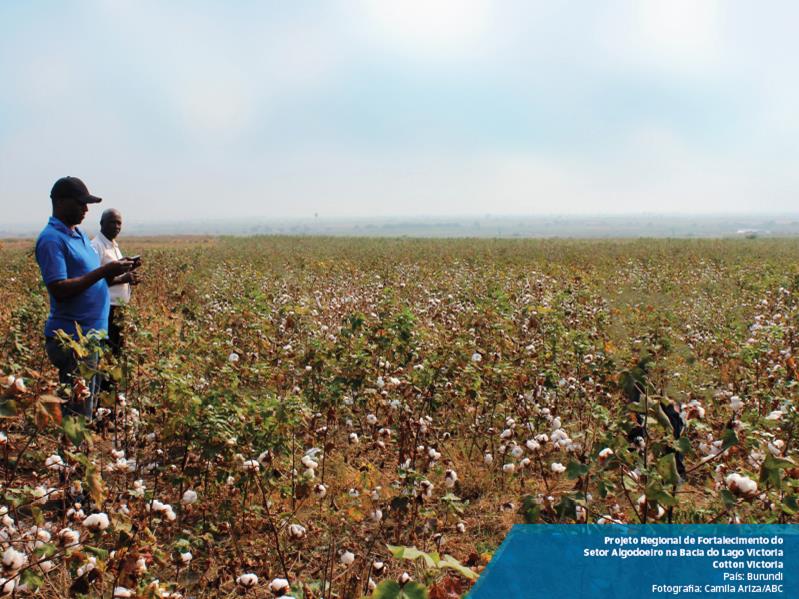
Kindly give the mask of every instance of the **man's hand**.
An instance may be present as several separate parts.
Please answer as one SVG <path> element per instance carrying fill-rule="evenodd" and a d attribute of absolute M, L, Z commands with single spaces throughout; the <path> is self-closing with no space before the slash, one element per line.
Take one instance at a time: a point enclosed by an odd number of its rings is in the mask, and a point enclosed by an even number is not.
<path fill-rule="evenodd" d="M 126 283 L 132 285 L 138 285 L 141 281 L 141 275 L 134 270 L 132 270 L 114 279 L 114 284 L 122 283 Z"/>
<path fill-rule="evenodd" d="M 47 285 L 48 290 L 56 300 L 63 301 L 79 295 L 98 281 L 104 279 L 111 285 L 117 277 L 131 271 L 135 262 L 129 259 L 124 259 L 110 262 L 82 276 L 52 282 Z"/>
<path fill-rule="evenodd" d="M 112 279 L 129 272 L 133 269 L 136 262 L 126 258 L 122 258 L 124 259 L 109 262 L 102 266 L 101 268 L 105 270 L 105 278 Z"/>

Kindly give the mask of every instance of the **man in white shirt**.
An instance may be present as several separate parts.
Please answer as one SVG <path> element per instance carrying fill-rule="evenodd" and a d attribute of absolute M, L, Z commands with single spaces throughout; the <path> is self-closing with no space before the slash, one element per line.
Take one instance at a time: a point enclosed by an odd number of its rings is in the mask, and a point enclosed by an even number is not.
<path fill-rule="evenodd" d="M 115 278 L 109 283 L 110 309 L 108 327 L 108 333 L 110 345 L 115 356 L 119 356 L 123 343 L 121 335 L 121 328 L 124 306 L 129 303 L 131 294 L 130 286 L 138 284 L 140 278 L 134 269 Z M 109 209 L 104 211 L 101 217 L 101 232 L 91 241 L 92 245 L 99 256 L 101 265 L 114 261 L 122 259 L 123 255 L 117 243 L 116 239 L 122 228 L 122 215 L 117 209 Z M 137 258 L 135 269 L 140 264 Z"/>

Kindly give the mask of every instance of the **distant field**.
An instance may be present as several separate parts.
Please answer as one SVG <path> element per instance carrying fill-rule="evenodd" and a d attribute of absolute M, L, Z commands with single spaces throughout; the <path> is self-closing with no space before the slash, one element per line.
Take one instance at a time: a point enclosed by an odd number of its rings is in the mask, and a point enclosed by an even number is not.
<path fill-rule="evenodd" d="M 76 581 L 108 596 L 113 585 L 166 588 L 199 597 L 234 596 L 235 577 L 247 570 L 266 580 L 288 577 L 294 596 L 368 597 L 370 585 L 408 573 L 435 598 L 464 592 L 514 522 L 799 522 L 797 439 L 799 239 L 681 240 L 521 240 L 359 239 L 332 237 L 153 237 L 120 240 L 126 253 L 143 255 L 145 281 L 135 290 L 128 316 L 126 362 L 100 367 L 120 378 L 126 400 L 102 399 L 117 417 L 93 434 L 63 419 L 40 396 L 58 392 L 40 339 L 48 302 L 28 240 L 3 241 L 0 247 L 0 372 L 24 378 L 25 388 L 3 392 L 16 404 L 0 404 L 6 429 L 3 499 L 23 532 L 36 520 L 53 534 L 38 554 L 22 546 L 30 563 L 45 555 L 53 564 L 48 574 L 32 566 L 26 580 L 58 598 Z M 84 512 L 107 512 L 111 525 L 100 535 L 63 513 L 76 500 Z M 58 449 L 64 428 L 76 446 L 61 453 L 70 470 L 65 475 L 43 464 Z M 72 552 L 57 540 L 65 526 L 78 531 L 82 548 Z M 410 547 L 452 559 L 411 559 Z M 69 492 L 71 480 L 83 480 L 83 492 Z M 85 576 L 89 557 L 95 558 L 96 575 Z M 40 486 L 52 500 L 34 504 Z M 171 504 L 175 519 L 155 503 Z"/>

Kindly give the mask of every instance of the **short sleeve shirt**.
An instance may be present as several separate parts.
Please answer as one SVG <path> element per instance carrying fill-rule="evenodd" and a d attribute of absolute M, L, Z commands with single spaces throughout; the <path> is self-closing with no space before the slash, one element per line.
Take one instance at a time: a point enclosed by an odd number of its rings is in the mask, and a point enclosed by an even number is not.
<path fill-rule="evenodd" d="M 123 255 L 115 239 L 110 241 L 101 231 L 91 242 L 100 259 L 101 265 L 104 265 L 112 261 L 121 260 Z M 130 286 L 127 282 L 109 286 L 110 298 L 110 302 L 112 306 L 122 306 L 127 305 L 130 301 L 131 295 Z"/>
<path fill-rule="evenodd" d="M 87 237 L 80 229 L 72 230 L 57 218 L 51 217 L 47 225 L 40 234 L 36 243 L 36 257 L 45 284 L 82 276 L 100 267 L 100 258 Z M 81 293 L 66 300 L 59 301 L 50 293 L 50 313 L 45 325 L 45 337 L 52 337 L 59 328 L 71 336 L 76 337 L 76 324 L 80 326 L 84 334 L 91 330 L 107 331 L 110 302 L 108 287 L 105 280 L 101 279 Z"/>

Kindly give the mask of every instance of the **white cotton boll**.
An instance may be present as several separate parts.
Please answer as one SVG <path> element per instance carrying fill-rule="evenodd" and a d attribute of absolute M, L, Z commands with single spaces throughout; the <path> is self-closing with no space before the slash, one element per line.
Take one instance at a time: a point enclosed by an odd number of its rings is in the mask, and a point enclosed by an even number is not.
<path fill-rule="evenodd" d="M 512 457 L 517 458 L 517 459 L 521 457 L 523 455 L 524 451 L 520 446 L 516 445 L 512 447 L 511 453 Z"/>
<path fill-rule="evenodd" d="M 746 497 L 754 497 L 757 493 L 757 483 L 753 480 L 746 476 L 741 475 L 737 473 L 730 473 L 725 479 L 725 484 L 731 492 Z"/>
<path fill-rule="evenodd" d="M 40 561 L 38 565 L 41 570 L 43 573 L 47 573 L 51 571 L 51 570 L 55 568 L 55 564 L 54 562 L 50 560 L 46 560 L 46 561 L 41 562 Z"/>
<path fill-rule="evenodd" d="M 371 413 L 367 415 L 366 420 L 368 424 L 372 426 L 376 424 L 378 420 L 376 416 Z"/>
<path fill-rule="evenodd" d="M 288 530 L 288 534 L 290 538 L 294 540 L 298 540 L 303 539 L 306 535 L 306 531 L 305 527 L 295 523 L 289 525 Z"/>
<path fill-rule="evenodd" d="M 134 591 L 122 586 L 114 587 L 113 594 L 113 599 L 124 599 L 134 597 Z"/>
<path fill-rule="evenodd" d="M 483 460 L 485 465 L 490 465 L 493 463 L 493 457 L 491 453 L 490 452 L 485 452 Z"/>
<path fill-rule="evenodd" d="M 552 426 L 553 430 L 557 430 L 561 428 L 561 420 L 559 417 L 555 417 L 552 421 Z"/>
<path fill-rule="evenodd" d="M 243 462 L 242 467 L 246 472 L 255 473 L 259 472 L 260 468 L 259 461 L 251 459 L 252 460 L 247 460 Z"/>
<path fill-rule="evenodd" d="M 389 383 L 396 386 L 396 385 L 400 385 L 401 381 L 399 378 L 395 377 L 389 377 Z"/>
<path fill-rule="evenodd" d="M 360 492 L 355 488 L 350 488 L 348 491 L 349 496 L 354 497 L 358 497 L 360 496 Z"/>
<path fill-rule="evenodd" d="M 419 484 L 421 488 L 422 492 L 421 494 L 425 497 L 431 497 L 434 489 L 434 485 L 430 481 L 425 479 L 420 482 Z"/>
<path fill-rule="evenodd" d="M 147 572 L 147 568 L 146 559 L 143 557 L 139 557 L 136 562 L 134 569 L 135 573 L 140 576 Z"/>
<path fill-rule="evenodd" d="M 306 455 L 301 458 L 301 463 L 307 468 L 312 470 L 318 468 L 319 464 L 309 456 Z"/>
<path fill-rule="evenodd" d="M 383 516 L 382 510 L 380 508 L 376 508 L 370 512 L 370 516 L 371 520 L 375 522 L 379 522 L 382 520 Z"/>
<path fill-rule="evenodd" d="M 351 551 L 345 550 L 340 557 L 340 561 L 343 565 L 347 566 L 352 564 L 355 560 L 355 556 Z"/>
<path fill-rule="evenodd" d="M 558 462 L 553 462 L 550 467 L 551 471 L 557 474 L 561 474 L 561 473 L 565 472 L 566 468 L 565 466 Z"/>
<path fill-rule="evenodd" d="M 505 463 L 502 468 L 503 472 L 510 474 L 511 474 L 515 472 L 515 464 L 511 463 Z"/>
<path fill-rule="evenodd" d="M 51 534 L 49 531 L 42 528 L 38 528 L 35 535 L 37 540 L 45 543 L 49 543 L 51 539 Z"/>
<path fill-rule="evenodd" d="M 176 519 L 176 514 L 171 506 L 168 506 L 168 509 L 165 510 L 164 513 L 165 518 L 169 521 L 175 521 Z"/>
<path fill-rule="evenodd" d="M 575 521 L 579 523 L 585 523 L 587 520 L 587 511 L 583 506 L 577 505 L 575 509 Z"/>
<path fill-rule="evenodd" d="M 349 443 L 354 445 L 359 443 L 359 438 L 356 432 L 351 432 L 348 437 Z"/>
<path fill-rule="evenodd" d="M 320 499 L 324 498 L 327 492 L 327 488 L 326 485 L 322 484 L 317 484 L 314 488 L 313 492 L 315 496 L 319 499 Z"/>
<path fill-rule="evenodd" d="M 65 528 L 59 531 L 58 536 L 62 544 L 66 546 L 70 546 L 75 545 L 79 542 L 80 538 L 80 533 L 72 529 L 68 528 Z"/>
<path fill-rule="evenodd" d="M 773 421 L 779 421 L 783 417 L 785 413 L 781 410 L 775 410 L 771 412 L 765 417 L 766 420 Z"/>
<path fill-rule="evenodd" d="M 198 495 L 195 491 L 191 489 L 187 489 L 184 493 L 182 497 L 181 502 L 185 505 L 190 505 L 195 503 L 198 499 Z"/>
<path fill-rule="evenodd" d="M 61 456 L 57 454 L 53 454 L 46 458 L 44 465 L 48 469 L 57 471 L 65 469 L 65 464 Z"/>
<path fill-rule="evenodd" d="M 142 479 L 137 479 L 139 480 L 134 481 L 133 489 L 127 492 L 132 496 L 135 497 L 143 497 L 146 491 L 146 487 Z"/>
<path fill-rule="evenodd" d="M 545 433 L 541 433 L 535 437 L 535 441 L 541 444 L 547 443 L 549 440 L 549 436 Z"/>
<path fill-rule="evenodd" d="M 239 585 L 246 588 L 250 588 L 254 586 L 258 583 L 258 577 L 253 573 L 245 573 L 236 578 L 236 583 Z M 288 582 L 284 579 L 274 579 L 270 585 L 270 590 L 275 590 L 278 588 L 273 589 L 272 586 L 276 581 L 281 580 L 286 584 L 279 588 L 288 589 L 289 587 Z"/>
<path fill-rule="evenodd" d="M 474 353 L 473 353 L 471 357 L 471 361 L 475 363 L 478 363 L 482 361 L 482 356 L 480 353 L 476 352 Z"/>
<path fill-rule="evenodd" d="M 122 459 L 125 458 L 125 452 L 122 450 L 118 450 L 112 449 L 111 452 L 112 457 L 116 460 Z"/>
<path fill-rule="evenodd" d="M 773 456 L 778 457 L 781 455 L 785 445 L 784 441 L 780 440 L 781 439 L 777 439 L 768 443 L 767 447 L 769 451 Z"/>
<path fill-rule="evenodd" d="M 110 524 L 107 514 L 101 512 L 89 515 L 88 517 L 83 520 L 83 526 L 91 530 L 98 531 L 106 530 Z"/>
<path fill-rule="evenodd" d="M 184 564 L 189 564 L 192 560 L 194 555 L 190 552 L 181 552 L 180 555 L 181 562 Z"/>
<path fill-rule="evenodd" d="M 598 458 L 600 462 L 604 462 L 611 457 L 614 453 L 612 449 L 607 447 L 599 451 Z"/>
<path fill-rule="evenodd" d="M 24 567 L 27 563 L 28 560 L 27 555 L 9 546 L 4 552 L 2 558 L 2 562 L 4 569 L 14 573 Z"/>
<path fill-rule="evenodd" d="M 744 404 L 740 397 L 736 395 L 730 396 L 730 405 L 731 409 L 735 412 L 739 411 L 743 406 Z"/>
<path fill-rule="evenodd" d="M 239 361 L 239 355 L 235 352 L 231 352 L 228 357 L 228 361 L 231 363 L 235 363 Z"/>
<path fill-rule="evenodd" d="M 532 452 L 536 452 L 540 449 L 540 445 L 537 441 L 533 439 L 530 439 L 526 441 L 525 446 Z"/>
<path fill-rule="evenodd" d="M 377 387 L 382 389 L 385 385 L 384 378 L 383 380 L 382 376 L 378 376 L 376 380 L 376 385 Z"/>
<path fill-rule="evenodd" d="M 406 572 L 404 572 L 399 576 L 398 581 L 400 585 L 404 585 L 411 581 L 412 577 Z"/>
<path fill-rule="evenodd" d="M 501 440 L 502 439 L 508 439 L 512 437 L 513 433 L 512 429 L 508 428 L 504 429 L 500 435 Z"/>
<path fill-rule="evenodd" d="M 450 469 L 445 472 L 444 479 L 445 487 L 449 488 L 453 488 L 458 479 L 457 473 L 454 469 Z"/>

